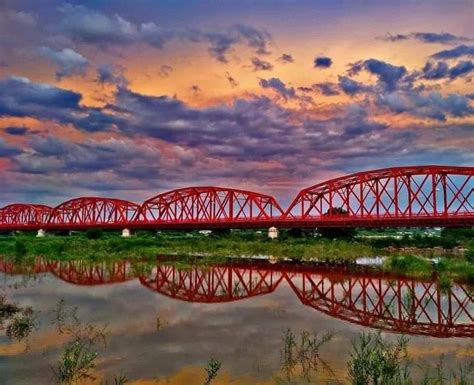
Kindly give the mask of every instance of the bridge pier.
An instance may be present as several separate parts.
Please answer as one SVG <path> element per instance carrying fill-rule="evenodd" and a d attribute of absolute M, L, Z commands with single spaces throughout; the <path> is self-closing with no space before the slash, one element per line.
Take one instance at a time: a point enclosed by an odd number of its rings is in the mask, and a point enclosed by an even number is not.
<path fill-rule="evenodd" d="M 39 229 L 37 232 L 37 233 L 36 237 L 39 238 L 45 237 L 46 233 L 46 231 L 42 229 Z"/>
<path fill-rule="evenodd" d="M 272 239 L 274 239 L 278 238 L 279 232 L 279 230 L 275 227 L 270 227 L 268 230 L 268 237 Z"/>
<path fill-rule="evenodd" d="M 127 228 L 126 228 L 122 230 L 122 232 L 121 236 L 126 238 L 131 236 L 131 233 L 129 229 Z"/>

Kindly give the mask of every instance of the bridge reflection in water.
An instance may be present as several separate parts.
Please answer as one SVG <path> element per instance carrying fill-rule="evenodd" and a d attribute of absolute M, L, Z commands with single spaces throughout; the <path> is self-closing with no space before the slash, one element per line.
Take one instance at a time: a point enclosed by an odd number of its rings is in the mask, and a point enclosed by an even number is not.
<path fill-rule="evenodd" d="M 74 284 L 91 286 L 123 282 L 138 278 L 141 284 L 158 293 L 177 300 L 201 303 L 221 303 L 242 300 L 274 292 L 279 285 L 286 284 L 290 286 L 301 303 L 333 317 L 359 325 L 399 333 L 440 337 L 474 337 L 474 295 L 473 288 L 461 283 L 455 283 L 449 288 L 442 289 L 436 280 L 424 280 L 379 273 L 363 269 L 317 265 L 307 265 L 284 263 L 273 264 L 262 261 L 240 261 L 211 265 L 192 265 L 183 267 L 159 258 L 154 263 L 121 261 L 92 263 L 88 261 L 46 261 L 39 259 L 32 265 L 17 264 L 0 259 L 0 271 L 9 274 L 37 274 L 49 272 L 64 281 Z"/>

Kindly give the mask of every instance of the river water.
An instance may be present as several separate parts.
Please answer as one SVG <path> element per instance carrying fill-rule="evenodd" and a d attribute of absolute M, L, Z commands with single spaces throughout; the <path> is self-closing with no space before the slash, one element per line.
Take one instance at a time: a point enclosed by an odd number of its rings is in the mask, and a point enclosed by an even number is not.
<path fill-rule="evenodd" d="M 413 360 L 412 370 L 416 378 L 429 366 L 434 367 L 441 362 L 444 370 L 455 369 L 472 359 L 474 328 L 474 301 L 472 288 L 459 282 L 445 289 L 432 280 L 413 279 L 378 273 L 366 267 L 307 265 L 261 261 L 232 261 L 211 265 L 189 265 L 158 258 L 150 263 L 62 261 L 44 261 L 39 259 L 29 264 L 0 260 L 0 291 L 8 300 L 22 307 L 30 307 L 34 310 L 36 327 L 25 339 L 19 341 L 7 337 L 5 331 L 0 330 L 0 385 L 54 384 L 57 364 L 65 345 L 72 337 L 58 327 L 58 305 L 77 329 L 94 328 L 104 331 L 105 340 L 95 344 L 98 354 L 91 377 L 84 380 L 84 384 L 112 383 L 113 375 L 125 372 L 131 384 L 203 384 L 205 380 L 205 367 L 211 357 L 223 363 L 213 384 L 347 384 L 347 366 L 354 341 L 364 332 L 379 332 L 386 341 L 394 341 L 402 335 L 409 337 L 409 353 Z M 311 338 L 329 338 L 321 347 L 310 369 L 297 359 L 290 362 L 285 354 L 285 336 L 294 335 L 297 346 L 305 332 Z"/>

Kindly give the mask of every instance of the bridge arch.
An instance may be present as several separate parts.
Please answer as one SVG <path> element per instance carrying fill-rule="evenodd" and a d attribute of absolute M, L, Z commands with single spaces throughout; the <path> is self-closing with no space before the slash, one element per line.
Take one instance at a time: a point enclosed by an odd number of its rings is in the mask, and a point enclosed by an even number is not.
<path fill-rule="evenodd" d="M 173 265 L 158 263 L 149 274 L 141 275 L 139 279 L 142 285 L 154 291 L 171 298 L 188 302 L 205 303 L 220 303 L 237 301 L 274 292 L 283 278 L 281 272 L 247 266 L 231 265 L 227 264 L 208 266 L 192 266 L 186 269 L 180 269 Z"/>
<path fill-rule="evenodd" d="M 41 225 L 47 223 L 52 208 L 48 206 L 39 204 L 30 204 L 17 203 L 4 206 L 0 211 L 0 226 L 24 227 Z"/>
<path fill-rule="evenodd" d="M 138 215 L 140 210 L 140 205 L 129 201 L 118 199 L 98 197 L 82 197 L 69 200 L 55 207 L 51 212 L 48 224 L 50 226 L 79 227 L 108 226 L 125 226 L 134 222 Z"/>
<path fill-rule="evenodd" d="M 455 284 L 447 290 L 443 290 L 437 281 L 421 280 L 404 277 L 393 277 L 376 274 L 362 274 L 330 272 L 314 272 L 306 271 L 295 277 L 288 277 L 288 282 L 301 302 L 305 305 L 313 308 L 330 316 L 359 325 L 405 334 L 426 335 L 443 338 L 452 337 L 474 337 L 474 304 L 471 292 L 467 285 Z"/>
<path fill-rule="evenodd" d="M 160 194 L 144 202 L 141 208 L 141 219 L 147 222 L 167 222 L 176 223 L 185 222 L 214 223 L 218 222 L 225 223 L 243 221 L 269 220 L 282 217 L 283 211 L 274 197 L 250 191 L 211 186 L 201 186 L 199 187 L 190 187 L 174 190 Z"/>
<path fill-rule="evenodd" d="M 80 260 L 58 261 L 47 261 L 49 272 L 61 280 L 75 285 L 90 286 L 101 285 L 125 282 L 135 278 L 133 272 L 130 268 L 130 264 L 124 260 L 108 262 L 103 261 L 99 262 L 92 262 Z"/>
<path fill-rule="evenodd" d="M 472 223 L 474 215 L 474 167 L 436 166 L 412 166 L 388 168 L 361 172 L 333 179 L 301 190 L 285 212 L 286 219 L 318 220 L 347 222 L 353 220 L 386 220 L 389 224 L 391 220 L 441 220 L 448 225 L 451 218 L 454 223 L 459 225 Z"/>

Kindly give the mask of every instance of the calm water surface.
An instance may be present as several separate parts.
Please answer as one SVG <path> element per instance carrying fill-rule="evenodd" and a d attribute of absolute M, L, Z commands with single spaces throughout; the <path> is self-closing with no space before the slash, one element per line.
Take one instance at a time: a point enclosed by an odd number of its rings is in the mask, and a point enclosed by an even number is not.
<path fill-rule="evenodd" d="M 0 260 L 0 291 L 10 300 L 22 306 L 31 306 L 37 313 L 38 328 L 23 342 L 9 340 L 0 330 L 0 385 L 54 384 L 53 371 L 67 338 L 58 333 L 53 322 L 53 310 L 62 299 L 67 307 L 77 307 L 77 315 L 81 322 L 106 327 L 107 345 L 100 348 L 94 378 L 86 383 L 97 383 L 125 371 L 133 384 L 202 384 L 204 380 L 204 367 L 211 356 L 222 362 L 222 368 L 213 384 L 223 384 L 346 383 L 346 371 L 352 342 L 363 332 L 379 330 L 385 338 L 395 341 L 400 334 L 410 335 L 409 350 L 417 366 L 436 365 L 441 357 L 445 366 L 454 368 L 469 359 L 474 337 L 474 301 L 472 288 L 457 283 L 449 289 L 441 290 L 435 282 L 383 275 L 365 269 L 274 263 L 260 261 L 232 262 L 209 266 L 184 266 L 159 260 L 142 265 L 125 261 L 110 263 L 38 261 L 28 265 Z M 309 373 L 309 380 L 301 377 L 301 368 L 295 366 L 290 382 L 282 370 L 283 337 L 287 329 L 291 329 L 297 339 L 304 330 L 321 336 L 330 333 L 332 337 L 321 350 L 319 368 Z"/>

